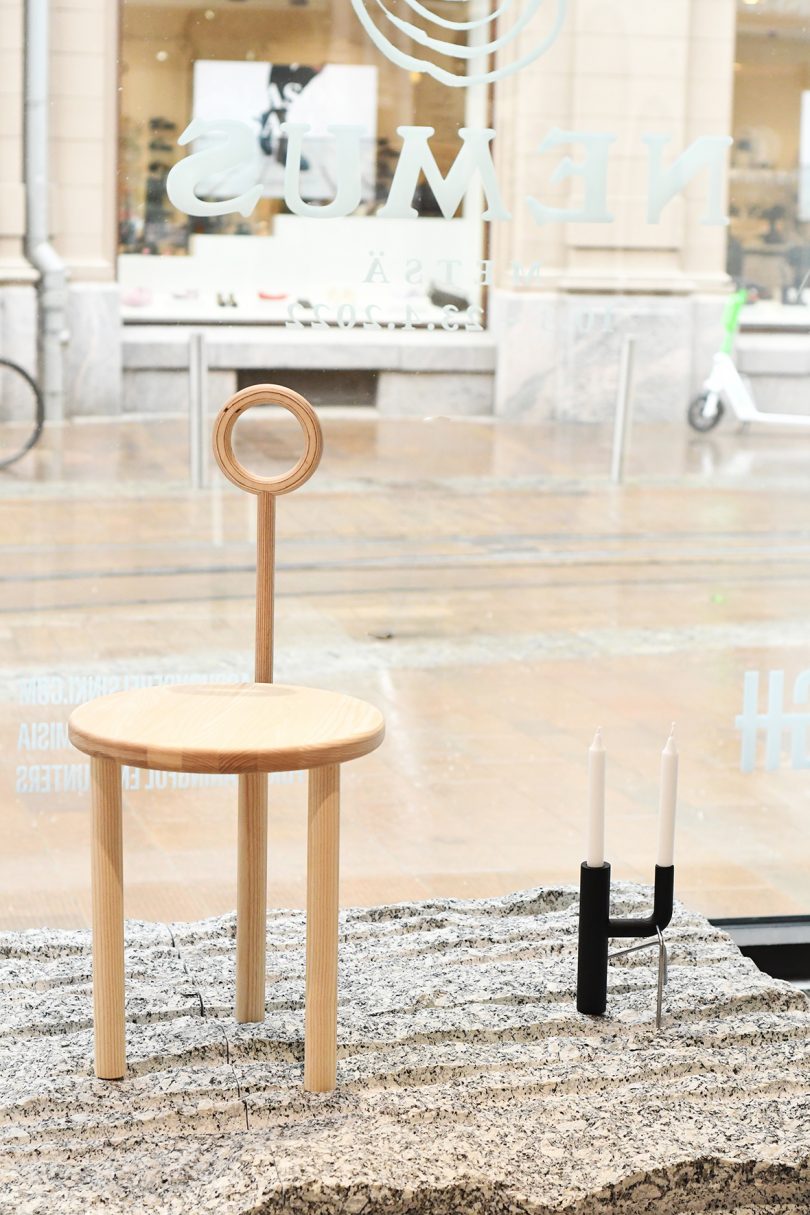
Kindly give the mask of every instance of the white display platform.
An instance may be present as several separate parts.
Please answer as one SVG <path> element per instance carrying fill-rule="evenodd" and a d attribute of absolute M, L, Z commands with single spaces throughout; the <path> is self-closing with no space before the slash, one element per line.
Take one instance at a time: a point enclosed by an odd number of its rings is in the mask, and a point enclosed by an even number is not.
<path fill-rule="evenodd" d="M 119 255 L 118 263 L 123 320 L 128 323 L 166 322 L 248 324 L 283 324 L 297 321 L 309 328 L 332 325 L 350 328 L 392 323 L 396 326 L 442 325 L 443 313 L 427 299 L 431 285 L 468 299 L 474 307 L 480 303 L 479 223 L 464 219 L 383 220 L 370 215 L 320 221 L 283 214 L 275 219 L 272 236 L 201 235 L 192 238 L 190 256 Z M 237 306 L 220 306 L 216 296 L 233 297 Z M 300 299 L 312 304 L 311 310 L 296 304 Z M 259 293 L 280 298 L 261 299 Z"/>

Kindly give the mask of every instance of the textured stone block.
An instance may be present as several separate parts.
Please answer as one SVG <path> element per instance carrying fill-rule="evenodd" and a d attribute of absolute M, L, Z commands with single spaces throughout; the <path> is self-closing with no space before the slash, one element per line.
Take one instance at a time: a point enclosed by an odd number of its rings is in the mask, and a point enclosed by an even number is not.
<path fill-rule="evenodd" d="M 122 407 L 122 331 L 120 318 L 118 285 L 114 283 L 88 283 L 69 284 L 67 313 L 68 341 L 65 350 L 65 416 L 120 414 Z"/>
<path fill-rule="evenodd" d="M 269 913 L 267 1019 L 262 1025 L 236 1025 L 232 1017 L 235 934 L 233 915 L 190 925 L 127 925 L 129 1075 L 121 1082 L 97 1081 L 91 1070 L 89 934 L 60 932 L 0 935 L 0 1210 L 28 1213 L 155 1212 L 236 1215 L 278 1212 L 457 1215 L 462 1212 L 508 1215 L 649 1215 L 796 1215 L 807 1210 L 810 1181 L 810 1005 L 796 989 L 765 977 L 704 919 L 678 906 L 669 936 L 672 958 L 663 1030 L 655 1030 L 655 953 L 630 955 L 610 968 L 608 1016 L 589 1019 L 574 1012 L 578 894 L 564 888 L 532 890 L 486 901 L 438 900 L 342 912 L 337 1090 L 329 1095 L 302 1091 L 305 915 L 299 911 Z M 647 911 L 650 892 L 619 885 L 613 894 L 616 915 Z"/>
<path fill-rule="evenodd" d="M 720 345 L 724 301 L 722 296 L 659 296 L 637 293 L 618 295 L 495 291 L 492 302 L 492 328 L 499 344 L 495 410 L 502 416 L 582 422 L 611 422 L 615 415 L 623 338 L 635 337 L 632 416 L 641 420 L 685 421 L 688 404 L 711 369 L 712 355 Z"/>
<path fill-rule="evenodd" d="M 485 373 L 467 373 L 463 371 L 447 373 L 437 372 L 416 373 L 381 371 L 378 378 L 376 403 L 378 412 L 384 416 L 475 416 L 492 414 L 494 402 L 494 375 Z"/>
<path fill-rule="evenodd" d="M 123 411 L 128 414 L 156 413 L 161 414 L 187 414 L 189 409 L 189 380 L 188 369 L 126 369 L 123 374 L 124 391 Z M 207 411 L 210 416 L 216 413 L 230 396 L 236 391 L 236 372 L 227 370 L 209 370 L 207 384 Z"/>

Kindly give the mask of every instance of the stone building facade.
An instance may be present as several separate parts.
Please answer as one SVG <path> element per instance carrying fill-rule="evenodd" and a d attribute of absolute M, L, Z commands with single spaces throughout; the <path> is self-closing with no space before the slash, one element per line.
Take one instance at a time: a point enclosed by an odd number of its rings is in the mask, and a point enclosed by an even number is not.
<path fill-rule="evenodd" d="M 637 408 L 643 416 L 675 418 L 704 375 L 719 336 L 723 294 L 728 291 L 725 226 L 704 223 L 708 172 L 696 173 L 655 224 L 647 222 L 650 150 L 643 140 L 648 133 L 668 136 L 663 158 L 667 165 L 699 138 L 731 133 L 737 5 L 733 0 L 569 0 L 563 31 L 547 53 L 520 71 L 497 80 L 477 108 L 497 131 L 493 146 L 499 186 L 513 213 L 510 221 L 482 225 L 481 253 L 488 262 L 487 331 L 455 343 L 452 367 L 444 364 L 439 332 L 432 367 L 463 377 L 468 366 L 474 411 L 583 420 L 604 419 L 612 414 L 622 338 L 637 338 Z M 127 407 L 151 408 L 140 391 L 127 397 L 124 378 L 143 372 L 140 382 L 159 396 L 162 372 L 172 372 L 177 386 L 183 363 L 155 342 L 154 360 L 142 328 L 127 355 L 128 329 L 121 321 L 117 265 L 121 8 L 111 0 L 52 0 L 50 7 L 50 219 L 53 243 L 69 271 L 64 415 L 116 413 Z M 24 108 L 24 0 L 0 0 L 3 65 L 0 80 L 0 352 L 34 370 L 36 363 L 36 274 L 25 255 Z M 523 200 L 531 196 L 564 210 L 579 207 L 584 182 L 575 171 L 553 182 L 564 156 L 580 163 L 587 150 L 581 142 L 549 145 L 553 131 L 612 134 L 606 183 L 612 222 L 538 222 Z M 409 363 L 392 338 L 397 381 L 380 365 L 381 407 L 395 411 L 419 396 L 416 377 L 432 369 L 430 352 Z M 342 39 L 358 37 L 347 0 L 340 0 Z M 321 336 L 312 334 L 311 365 L 329 367 Z M 261 364 L 246 330 L 240 346 L 244 363 Z M 447 93 L 432 83 L 423 122 Z M 362 354 L 348 356 L 336 355 L 335 367 L 349 370 Z M 274 352 L 274 366 L 290 365 L 291 352 Z M 465 408 L 457 391 L 444 412 Z M 249 0 L 240 10 L 255 9 L 261 16 L 262 0 Z M 355 333 L 352 351 L 362 347 L 362 336 Z"/>
<path fill-rule="evenodd" d="M 50 7 L 50 182 L 48 206 L 53 245 L 65 262 L 69 277 L 65 341 L 65 414 L 116 412 L 122 393 L 121 338 L 116 265 L 116 197 L 118 93 L 118 8 L 111 0 L 52 0 Z M 0 39 L 3 69 L 0 77 L 0 353 L 36 371 L 36 273 L 25 255 L 24 107 L 25 91 L 25 0 L 0 0 Z"/>

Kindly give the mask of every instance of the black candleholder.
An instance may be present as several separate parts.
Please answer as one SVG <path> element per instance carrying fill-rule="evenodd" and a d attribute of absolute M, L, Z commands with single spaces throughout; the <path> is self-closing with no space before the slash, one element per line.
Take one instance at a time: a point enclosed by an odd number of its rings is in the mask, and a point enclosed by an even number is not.
<path fill-rule="evenodd" d="M 611 868 L 606 862 L 600 867 L 589 867 L 585 862 L 581 867 L 580 890 L 577 992 L 577 1010 L 581 1013 L 594 1016 L 604 1015 L 607 1003 L 608 941 L 612 938 L 659 938 L 672 919 L 674 891 L 674 867 L 655 866 L 654 905 L 651 917 L 616 919 L 610 917 Z"/>

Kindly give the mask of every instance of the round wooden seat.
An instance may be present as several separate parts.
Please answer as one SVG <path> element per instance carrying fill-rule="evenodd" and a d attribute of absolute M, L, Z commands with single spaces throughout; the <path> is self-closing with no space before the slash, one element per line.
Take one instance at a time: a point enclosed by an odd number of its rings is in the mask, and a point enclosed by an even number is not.
<path fill-rule="evenodd" d="M 69 720 L 69 739 L 78 749 L 94 757 L 105 757 L 134 767 L 196 773 L 250 773 L 299 770 L 346 762 L 373 751 L 384 738 L 384 719 L 377 708 L 359 699 L 327 690 L 277 684 L 249 683 L 232 685 L 171 685 L 131 690 L 102 697 L 75 709 Z"/>

